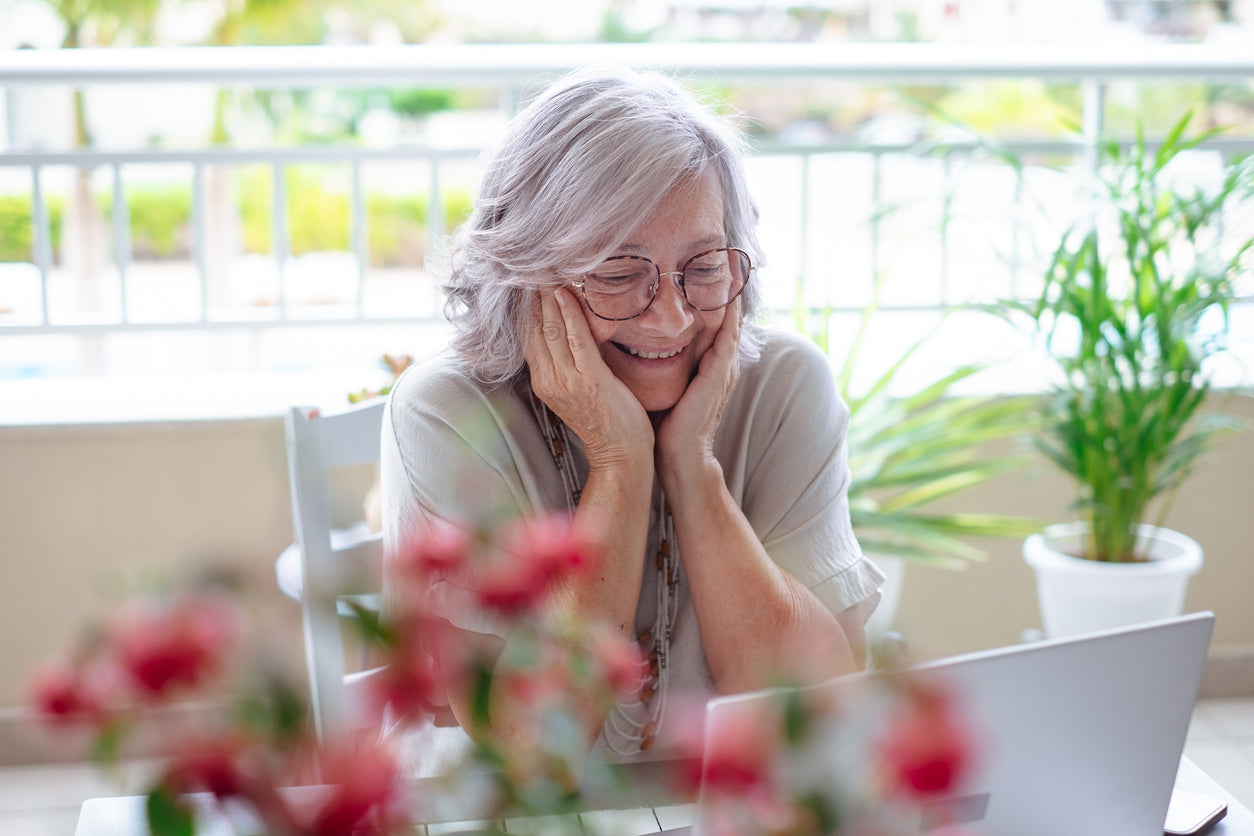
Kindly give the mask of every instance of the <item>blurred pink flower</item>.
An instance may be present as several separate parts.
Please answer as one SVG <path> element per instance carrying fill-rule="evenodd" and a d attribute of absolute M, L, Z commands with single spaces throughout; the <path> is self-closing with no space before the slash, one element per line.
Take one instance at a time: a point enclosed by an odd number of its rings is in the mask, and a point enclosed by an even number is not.
<path fill-rule="evenodd" d="M 769 790 L 773 776 L 772 764 L 782 745 L 778 717 L 770 707 L 746 703 L 745 709 L 734 714 L 723 715 L 717 728 L 702 732 L 700 723 L 687 722 L 677 728 L 690 730 L 681 736 L 680 745 L 683 755 L 679 763 L 678 777 L 687 791 L 734 797 L 760 796 Z"/>
<path fill-rule="evenodd" d="M 375 743 L 342 741 L 328 746 L 322 755 L 322 773 L 327 795 L 317 803 L 295 812 L 302 820 L 302 831 L 310 836 L 348 836 L 360 828 L 370 825 L 369 832 L 385 834 L 398 831 L 403 825 L 402 775 L 397 761 L 390 751 Z"/>
<path fill-rule="evenodd" d="M 550 579 L 588 568 L 592 559 L 586 545 L 575 531 L 569 519 L 565 515 L 549 514 L 549 515 L 515 520 L 505 527 L 502 542 L 505 550 L 521 557 L 535 565 L 546 579 Z"/>
<path fill-rule="evenodd" d="M 402 546 L 389 557 L 402 576 L 421 581 L 458 574 L 462 571 L 472 552 L 475 544 L 474 537 L 466 528 L 448 521 L 436 520 L 417 527 L 405 540 Z"/>
<path fill-rule="evenodd" d="M 955 784 L 972 759 L 973 741 L 970 732 L 959 717 L 950 694 L 942 689 L 920 682 L 909 682 L 905 687 L 905 706 L 879 741 L 879 751 L 894 786 L 909 796 L 924 797 L 946 792 Z"/>
<path fill-rule="evenodd" d="M 64 657 L 55 657 L 46 660 L 36 667 L 28 683 L 29 700 L 39 717 L 51 725 L 67 725 L 81 722 L 100 723 L 108 713 L 108 703 L 111 689 L 107 683 L 108 674 L 97 664 L 76 662 Z"/>
<path fill-rule="evenodd" d="M 239 734 L 228 733 L 210 736 L 198 735 L 182 740 L 172 755 L 166 770 L 164 783 L 174 793 L 209 792 L 219 799 L 244 794 L 249 781 L 242 762 L 255 742 Z"/>
<path fill-rule="evenodd" d="M 535 710 L 540 710 L 561 704 L 573 691 L 572 672 L 568 664 L 550 659 L 532 667 L 497 672 L 504 695 L 510 700 Z"/>
<path fill-rule="evenodd" d="M 390 622 L 391 638 L 386 667 L 370 679 L 372 709 L 380 719 L 386 706 L 397 718 L 416 722 L 447 710 L 447 694 L 459 671 L 457 650 L 450 643 L 454 637 L 448 622 L 440 618 L 401 609 Z"/>
<path fill-rule="evenodd" d="M 440 523 L 422 527 L 389 559 L 391 571 L 388 605 L 377 619 L 360 618 L 363 635 L 379 653 L 380 670 L 367 678 L 375 720 L 415 724 L 456 725 L 447 695 L 473 694 L 476 722 L 489 697 L 517 706 L 537 728 L 574 730 L 568 741 L 547 736 L 540 747 L 520 747 L 490 735 L 463 766 L 472 771 L 509 765 L 501 792 L 531 803 L 534 786 L 562 788 L 552 803 L 580 784 L 573 749 L 599 729 L 578 729 L 584 705 L 609 706 L 609 695 L 629 696 L 650 679 L 643 647 L 594 615 L 578 618 L 560 606 L 545 607 L 546 598 L 575 574 L 594 569 L 592 554 L 563 515 L 475 529 Z M 159 813 L 188 792 L 206 792 L 250 806 L 270 832 L 304 836 L 338 836 L 367 831 L 382 836 L 414 831 L 407 787 L 391 752 L 363 739 L 322 747 L 305 719 L 303 699 L 264 676 L 262 689 L 243 687 L 242 711 L 209 737 L 202 726 L 172 726 L 174 712 L 148 711 L 154 701 L 187 697 L 178 689 L 215 688 L 243 634 L 238 611 L 225 598 L 199 594 L 131 606 L 70 655 L 41 665 L 30 682 L 30 701 L 40 716 L 55 726 L 86 720 L 102 752 L 116 756 L 121 736 L 149 721 L 160 732 L 177 734 L 165 775 L 151 793 Z M 887 811 L 917 809 L 927 797 L 951 788 L 972 757 L 972 743 L 947 691 L 902 676 L 886 678 L 890 729 L 872 738 L 878 759 L 859 755 L 881 780 L 856 784 L 868 796 L 847 809 L 838 775 L 821 787 L 800 780 L 784 759 L 812 763 L 822 735 L 807 734 L 829 722 L 859 722 L 859 714 L 832 700 L 806 700 L 785 710 L 759 702 L 718 720 L 718 727 L 705 734 L 706 693 L 675 690 L 667 694 L 664 743 L 679 743 L 668 785 L 680 799 L 699 791 L 712 797 L 719 812 L 710 833 L 809 835 L 839 830 L 842 836 L 885 836 L 879 801 Z M 474 624 L 494 621 L 512 629 L 508 655 L 475 637 Z M 643 748 L 651 747 L 655 728 L 651 722 L 642 728 Z M 189 807 L 172 817 L 178 826 L 197 812 Z M 309 792 L 288 792 L 309 783 L 320 785 Z M 781 662 L 793 655 L 780 647 Z"/>
<path fill-rule="evenodd" d="M 596 631 L 592 638 L 592 650 L 599 667 L 602 678 L 613 692 L 620 695 L 637 692 L 647 679 L 649 672 L 649 663 L 642 647 L 638 642 L 626 638 L 607 628 Z"/>
<path fill-rule="evenodd" d="M 486 564 L 478 567 L 472 585 L 480 604 L 509 618 L 536 610 L 553 582 L 574 572 L 586 570 L 590 564 L 589 552 L 566 518 L 555 515 L 543 517 L 513 521 L 505 527 L 499 542 L 505 555 L 492 557 Z"/>
<path fill-rule="evenodd" d="M 473 589 L 480 604 L 505 616 L 510 617 L 534 610 L 542 599 L 548 587 L 548 580 L 538 567 L 526 560 L 511 557 L 494 559 L 491 565 L 480 567 L 473 582 Z"/>
<path fill-rule="evenodd" d="M 182 597 L 169 602 L 144 602 L 124 611 L 113 624 L 110 633 L 118 664 L 140 690 L 150 696 L 160 698 L 176 688 L 198 686 L 220 671 L 240 628 L 238 612 L 228 602 L 217 596 L 201 594 Z"/>

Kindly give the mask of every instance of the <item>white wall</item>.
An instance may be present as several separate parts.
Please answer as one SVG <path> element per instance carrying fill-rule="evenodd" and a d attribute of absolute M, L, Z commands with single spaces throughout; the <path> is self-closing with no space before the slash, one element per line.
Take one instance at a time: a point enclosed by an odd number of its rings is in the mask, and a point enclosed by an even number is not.
<path fill-rule="evenodd" d="M 254 420 L 0 429 L 0 607 L 6 629 L 0 645 L 0 715 L 21 705 L 25 679 L 35 662 L 63 647 L 94 612 L 99 613 L 129 584 L 190 569 L 209 557 L 239 569 L 257 593 L 252 604 L 268 633 L 298 666 L 302 653 L 297 606 L 274 587 L 273 560 L 292 540 L 282 420 L 275 418 Z M 1201 541 L 1208 562 L 1190 586 L 1188 609 L 1212 609 L 1218 616 L 1211 651 L 1245 654 L 1254 662 L 1254 513 L 1250 513 L 1254 480 L 1254 431 L 1230 439 L 1196 476 L 1166 522 Z M 907 574 L 898 623 L 917 655 L 937 656 L 1014 643 L 1024 629 L 1038 625 L 1032 576 L 1018 555 L 1019 543 L 993 543 L 991 560 L 961 573 L 912 566 Z M 1060 519 L 1070 498 L 1068 484 L 1043 468 L 1035 472 L 1004 477 L 973 494 L 974 508 Z M 1232 409 L 1254 423 L 1254 397 L 1233 398 Z"/>

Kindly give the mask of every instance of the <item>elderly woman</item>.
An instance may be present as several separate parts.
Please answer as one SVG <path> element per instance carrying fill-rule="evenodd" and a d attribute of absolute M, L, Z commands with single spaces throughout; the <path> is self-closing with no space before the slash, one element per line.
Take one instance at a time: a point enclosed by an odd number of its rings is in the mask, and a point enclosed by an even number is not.
<path fill-rule="evenodd" d="M 863 627 L 876 603 L 882 574 L 862 555 L 850 527 L 846 493 L 849 477 L 844 439 L 848 419 L 824 355 L 800 336 L 764 331 L 751 323 L 759 297 L 755 206 L 747 190 L 736 134 L 674 83 L 652 74 L 585 72 L 561 80 L 519 114 L 489 156 L 474 212 L 455 240 L 446 287 L 455 336 L 450 350 L 409 370 L 395 385 L 385 421 L 382 474 L 385 535 L 393 544 L 423 519 L 457 519 L 469 505 L 517 515 L 571 509 L 574 527 L 596 557 L 597 571 L 560 586 L 553 604 L 577 616 L 608 618 L 626 642 L 641 640 L 659 662 L 655 681 L 637 698 L 605 708 L 581 707 L 604 746 L 626 759 L 675 733 L 664 716 L 668 692 L 730 693 L 769 685 L 786 658 L 793 672 L 815 680 L 854 670 L 863 659 Z M 512 637 L 489 619 L 444 613 L 491 653 L 502 654 Z M 492 705 L 492 730 L 508 739 L 528 735 L 506 699 Z M 449 693 L 451 712 L 466 727 L 471 716 L 466 694 Z"/>

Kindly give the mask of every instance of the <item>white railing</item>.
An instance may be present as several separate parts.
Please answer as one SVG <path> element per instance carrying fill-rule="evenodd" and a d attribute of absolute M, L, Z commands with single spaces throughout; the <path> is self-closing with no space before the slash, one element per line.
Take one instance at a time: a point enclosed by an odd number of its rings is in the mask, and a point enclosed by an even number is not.
<path fill-rule="evenodd" d="M 95 335 L 154 330 L 245 329 L 439 322 L 438 293 L 428 286 L 410 306 L 368 305 L 370 260 L 364 172 L 387 165 L 417 162 L 427 171 L 428 207 L 443 206 L 449 168 L 464 164 L 478 151 L 474 144 L 451 148 L 420 142 L 376 149 L 352 145 L 274 148 L 63 150 L 24 149 L 10 144 L 0 158 L 0 176 L 25 173 L 31 188 L 32 260 L 21 269 L 0 264 L 0 282 L 26 283 L 26 309 L 6 314 L 0 294 L 0 353 L 6 338 L 46 335 Z M 502 110 L 510 111 L 543 81 L 586 63 L 611 63 L 660 68 L 696 82 L 779 87 L 815 82 L 954 84 L 973 79 L 1025 79 L 1076 85 L 1082 96 L 1081 132 L 1076 140 L 1017 142 L 990 138 L 1012 154 L 1061 157 L 1092 166 L 1097 142 L 1105 136 L 1106 89 L 1121 82 L 1254 83 L 1254 52 L 1208 46 L 1170 46 L 1074 51 L 1017 46 L 1000 48 L 919 44 L 815 44 L 708 44 L 210 48 L 25 51 L 0 52 L 0 86 L 7 94 L 8 137 L 15 136 L 16 97 L 66 87 L 91 90 L 99 86 L 208 85 L 220 89 L 471 87 L 495 90 Z M 905 292 L 886 295 L 883 304 L 903 310 L 934 310 L 1013 293 L 1026 256 L 1020 252 L 1023 172 L 978 161 L 967 142 L 923 148 L 914 138 L 903 142 L 777 140 L 756 145 L 750 169 L 764 207 L 763 237 L 772 259 L 773 290 L 766 298 L 781 317 L 793 308 L 828 313 L 860 309 L 877 277 L 892 271 L 889 261 L 903 261 L 914 275 Z M 133 287 L 134 255 L 127 205 L 127 171 L 151 165 L 189 170 L 192 196 L 191 237 L 193 302 L 172 316 L 146 309 L 153 285 Z M 210 263 L 208 173 L 217 167 L 263 166 L 269 170 L 272 264 L 265 278 L 274 291 L 259 308 L 215 308 L 211 296 L 221 268 Z M 44 179 L 54 171 L 108 172 L 112 197 L 110 297 L 91 315 L 61 314 L 55 305 L 53 233 Z M 350 257 L 339 266 L 349 287 L 335 305 L 303 305 L 291 298 L 293 260 L 284 174 L 301 165 L 333 165 L 348 171 Z M 985 208 L 998 257 L 974 261 L 959 232 L 963 183 L 968 177 L 1000 195 L 1001 205 Z M 926 258 L 888 237 L 887 210 L 921 200 L 930 204 L 930 219 L 912 222 L 930 228 Z M 1231 139 L 1210 143 L 1223 158 L 1254 151 L 1254 139 Z M 427 211 L 428 252 L 446 232 L 440 210 Z M 924 184 L 910 193 L 885 194 L 905 171 L 915 171 Z M 952 278 L 992 272 L 1000 275 L 978 288 Z M 842 247 L 833 248 L 831 224 L 840 224 Z M 865 196 L 844 201 L 856 180 Z M 859 204 L 853 216 L 842 203 Z"/>

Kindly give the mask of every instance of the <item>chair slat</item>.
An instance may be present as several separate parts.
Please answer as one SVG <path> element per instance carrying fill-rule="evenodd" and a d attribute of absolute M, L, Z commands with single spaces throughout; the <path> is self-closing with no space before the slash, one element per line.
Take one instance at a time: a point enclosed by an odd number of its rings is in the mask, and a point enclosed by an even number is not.
<path fill-rule="evenodd" d="M 340 412 L 323 414 L 313 409 L 294 407 L 287 412 L 286 429 L 293 526 L 300 560 L 299 588 L 312 709 L 317 734 L 322 741 L 353 728 L 355 716 L 344 681 L 345 673 L 341 613 L 352 613 L 344 598 L 345 594 L 372 593 L 378 606 L 377 581 L 381 573 L 383 545 L 379 534 L 348 542 L 333 534 L 331 524 L 329 474 L 335 466 L 378 463 L 385 398 L 376 398 Z"/>

